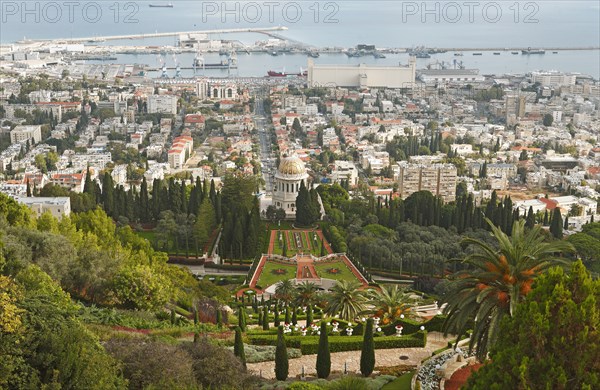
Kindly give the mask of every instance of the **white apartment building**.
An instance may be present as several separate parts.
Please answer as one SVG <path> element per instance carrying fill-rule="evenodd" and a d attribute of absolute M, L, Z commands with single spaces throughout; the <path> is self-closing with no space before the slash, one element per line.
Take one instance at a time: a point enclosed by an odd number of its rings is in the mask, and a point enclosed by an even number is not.
<path fill-rule="evenodd" d="M 171 148 L 168 152 L 168 158 L 169 166 L 173 169 L 178 169 L 182 168 L 185 163 L 187 158 L 191 156 L 193 149 L 193 141 L 192 137 L 186 136 L 177 137 L 173 140 L 173 144 Z"/>
<path fill-rule="evenodd" d="M 30 208 L 38 217 L 48 210 L 55 218 L 60 220 L 64 216 L 69 216 L 71 212 L 70 197 L 17 197 L 16 200 L 20 203 L 24 204 Z"/>
<path fill-rule="evenodd" d="M 149 95 L 148 98 L 147 107 L 148 113 L 177 114 L 177 103 L 178 99 L 177 96 L 169 95 Z"/>
<path fill-rule="evenodd" d="M 34 145 L 41 142 L 41 125 L 19 125 L 14 128 L 10 133 L 11 143 L 15 144 L 18 143 L 23 143 L 30 139 Z"/>
<path fill-rule="evenodd" d="M 337 160 L 334 163 L 334 167 L 331 175 L 331 179 L 333 183 L 338 183 L 342 180 L 348 180 L 349 185 L 353 186 L 358 184 L 358 170 L 355 165 L 353 161 Z"/>
<path fill-rule="evenodd" d="M 576 81 L 576 74 L 557 72 L 559 71 L 550 71 L 548 72 L 532 72 L 531 77 L 531 81 L 534 83 L 538 82 L 543 86 L 559 86 L 574 85 Z"/>
<path fill-rule="evenodd" d="M 430 165 L 414 164 L 404 161 L 397 164 L 399 168 L 398 179 L 399 186 L 398 190 L 402 199 L 405 199 L 412 194 L 416 192 L 425 190 L 430 191 L 433 195 L 441 197 L 444 202 L 450 202 L 455 200 L 457 176 L 457 168 L 452 164 L 434 164 Z"/>

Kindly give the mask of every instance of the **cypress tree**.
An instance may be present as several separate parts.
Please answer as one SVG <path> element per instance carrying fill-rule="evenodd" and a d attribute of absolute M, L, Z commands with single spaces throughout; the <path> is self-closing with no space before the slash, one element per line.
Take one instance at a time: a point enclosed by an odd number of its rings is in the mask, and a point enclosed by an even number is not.
<path fill-rule="evenodd" d="M 269 330 L 269 319 L 267 306 L 264 306 L 263 309 L 263 319 L 262 317 L 263 323 L 262 321 L 263 330 Z"/>
<path fill-rule="evenodd" d="M 560 239 L 563 237 L 563 225 L 562 216 L 558 208 L 555 208 L 552 216 L 552 220 L 550 226 L 550 231 L 555 238 Z"/>
<path fill-rule="evenodd" d="M 220 328 L 221 328 L 223 324 L 222 323 L 222 313 L 220 308 L 217 308 L 216 315 L 216 323 L 219 329 Z"/>
<path fill-rule="evenodd" d="M 286 345 L 283 333 L 283 327 L 279 325 L 278 330 L 277 343 L 275 353 L 275 370 L 276 380 L 283 381 L 287 379 L 289 371 L 289 364 Z"/>
<path fill-rule="evenodd" d="M 548 221 L 549 215 L 548 217 L 548 212 L 546 209 L 544 215 L 543 220 L 543 224 L 544 226 L 548 226 Z"/>
<path fill-rule="evenodd" d="M 243 341 L 242 338 L 242 331 L 240 327 L 236 327 L 235 332 L 234 351 L 234 355 L 238 357 L 242 363 L 245 368 L 246 368 L 246 360 Z"/>
<path fill-rule="evenodd" d="M 306 326 L 307 328 L 312 324 L 313 320 L 313 315 L 312 306 L 310 303 L 307 308 L 306 315 Z"/>
<path fill-rule="evenodd" d="M 316 363 L 316 369 L 318 378 L 326 379 L 329 375 L 331 370 L 331 359 L 328 340 L 327 327 L 325 322 L 321 320 L 321 325 L 319 342 L 317 358 Z"/>
<path fill-rule="evenodd" d="M 246 331 L 246 317 L 245 308 L 242 306 L 241 305 L 238 311 L 238 324 L 240 329 L 244 332 Z"/>
<path fill-rule="evenodd" d="M 263 320 L 263 314 L 262 310 L 259 310 L 258 313 L 258 325 L 261 326 L 262 326 Z"/>
<path fill-rule="evenodd" d="M 280 323 L 279 312 L 277 302 L 274 307 L 274 326 L 277 327 L 281 324 Z"/>
<path fill-rule="evenodd" d="M 367 321 L 364 333 L 363 343 L 363 347 L 361 353 L 360 366 L 360 370 L 363 376 L 367 377 L 370 376 L 374 369 L 375 365 L 375 354 L 374 350 L 373 329 L 373 319 L 369 318 Z"/>
<path fill-rule="evenodd" d="M 26 196 L 29 197 L 33 196 L 32 195 L 30 184 L 29 180 L 27 180 L 26 192 Z"/>
<path fill-rule="evenodd" d="M 564 227 L 563 225 L 564 230 L 568 230 L 568 221 L 569 223 L 568 218 L 569 218 L 568 215 L 565 218 L 564 223 Z"/>
<path fill-rule="evenodd" d="M 297 308 L 295 307 L 293 307 L 292 312 L 292 317 L 291 322 L 293 325 L 297 325 Z"/>
<path fill-rule="evenodd" d="M 285 311 L 285 323 L 290 324 L 291 319 L 290 315 L 289 306 L 286 306 Z"/>
<path fill-rule="evenodd" d="M 533 228 L 535 224 L 535 217 L 534 215 L 532 206 L 530 206 L 526 219 L 526 227 L 531 228 Z"/>

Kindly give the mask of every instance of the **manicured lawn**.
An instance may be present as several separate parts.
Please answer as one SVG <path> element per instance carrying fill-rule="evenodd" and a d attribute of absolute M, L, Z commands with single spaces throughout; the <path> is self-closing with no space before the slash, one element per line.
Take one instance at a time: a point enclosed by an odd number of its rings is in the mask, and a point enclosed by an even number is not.
<path fill-rule="evenodd" d="M 294 264 L 285 264 L 267 261 L 264 267 L 257 283 L 260 287 L 265 288 L 282 280 L 291 279 L 295 278 L 296 274 L 297 266 Z M 285 273 L 279 274 L 274 273 L 274 271 L 279 269 L 285 271 Z"/>
<path fill-rule="evenodd" d="M 324 278 L 336 280 L 358 281 L 358 280 L 344 262 L 340 260 L 337 260 L 323 263 L 321 262 L 315 262 L 314 265 L 319 277 Z M 333 268 L 338 270 L 336 274 L 327 272 L 327 270 Z"/>
<path fill-rule="evenodd" d="M 280 232 L 283 240 L 286 240 L 286 237 L 287 231 L 283 230 L 284 231 L 278 231 L 275 238 L 274 248 L 273 253 L 279 255 L 283 255 L 283 245 L 281 241 L 280 243 L 279 236 Z M 286 252 L 286 256 L 288 257 L 292 257 L 296 254 L 295 245 L 294 245 L 292 237 L 290 235 L 290 241 L 293 243 L 287 247 Z"/>
<path fill-rule="evenodd" d="M 381 390 L 411 390 L 411 381 L 416 371 L 412 371 L 402 375 L 395 380 L 383 386 Z"/>
<path fill-rule="evenodd" d="M 287 257 L 293 257 L 297 252 L 296 243 L 294 233 L 299 231 L 303 247 L 308 248 L 308 244 L 307 240 L 310 240 L 311 254 L 316 257 L 321 257 L 321 240 L 317 235 L 317 239 L 315 242 L 314 237 L 316 233 L 311 232 L 288 230 L 281 230 L 277 232 L 275 239 L 273 253 L 279 255 L 283 255 L 283 251 L 282 244 L 279 240 L 279 234 L 281 233 L 284 240 L 286 237 L 286 233 L 289 238 L 289 243 L 291 243 L 287 248 Z M 306 250 L 303 252 L 308 253 L 308 251 Z"/>

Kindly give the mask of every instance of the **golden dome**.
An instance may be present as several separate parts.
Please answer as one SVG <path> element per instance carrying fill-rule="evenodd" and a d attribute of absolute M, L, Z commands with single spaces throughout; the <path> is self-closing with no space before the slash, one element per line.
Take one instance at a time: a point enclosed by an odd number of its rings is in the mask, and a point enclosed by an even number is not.
<path fill-rule="evenodd" d="M 296 156 L 289 156 L 291 157 L 286 157 L 281 160 L 280 165 L 278 169 L 278 172 L 283 175 L 304 175 L 306 172 L 305 166 L 302 160 Z"/>

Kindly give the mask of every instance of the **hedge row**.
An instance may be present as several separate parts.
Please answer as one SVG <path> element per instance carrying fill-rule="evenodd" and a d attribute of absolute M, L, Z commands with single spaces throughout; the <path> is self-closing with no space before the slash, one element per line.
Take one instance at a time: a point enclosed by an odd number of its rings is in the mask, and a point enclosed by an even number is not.
<path fill-rule="evenodd" d="M 404 348 L 423 348 L 426 344 L 426 332 L 419 332 L 413 334 L 399 337 L 395 336 L 382 336 L 374 338 L 374 344 L 376 349 Z M 329 336 L 329 343 L 330 352 L 358 351 L 362 349 L 363 343 L 363 336 Z M 303 354 L 316 354 L 318 350 L 319 340 L 319 336 L 285 336 L 286 346 L 293 348 L 299 348 Z M 277 335 L 249 335 L 248 340 L 250 344 L 259 345 L 276 345 L 277 339 Z"/>
<path fill-rule="evenodd" d="M 343 253 L 348 251 L 347 245 L 344 238 L 336 226 L 334 226 L 328 223 L 322 223 L 321 225 L 323 233 L 325 237 L 328 241 L 335 252 L 339 253 Z"/>
<path fill-rule="evenodd" d="M 396 333 L 395 327 L 398 325 L 402 325 L 403 329 L 403 334 L 411 334 L 420 331 L 420 327 L 424 326 L 426 331 L 436 331 L 441 332 L 443 324 L 446 318 L 445 316 L 435 316 L 430 320 L 423 323 L 419 322 L 409 319 L 400 319 L 395 321 L 395 322 L 382 327 L 382 332 L 387 335 L 392 335 Z"/>

